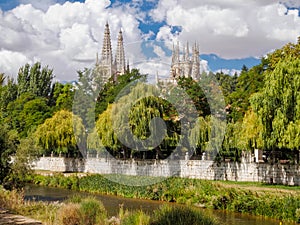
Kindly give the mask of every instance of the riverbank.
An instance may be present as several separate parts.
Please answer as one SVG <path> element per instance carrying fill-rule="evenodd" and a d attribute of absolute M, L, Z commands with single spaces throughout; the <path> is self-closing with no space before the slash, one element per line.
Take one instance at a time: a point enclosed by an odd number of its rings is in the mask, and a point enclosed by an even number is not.
<path fill-rule="evenodd" d="M 263 216 L 281 220 L 289 221 L 300 222 L 300 187 L 275 186 L 256 183 L 250 183 L 246 182 L 242 183 L 234 182 L 209 181 L 183 178 L 177 178 L 173 177 L 156 184 L 145 186 L 128 186 L 113 182 L 111 180 L 126 180 L 130 179 L 133 184 L 135 180 L 148 179 L 152 179 L 148 177 L 124 176 L 110 175 L 115 177 L 110 180 L 101 175 L 88 175 L 79 177 L 75 175 L 64 176 L 63 174 L 57 173 L 51 176 L 35 175 L 27 180 L 40 185 L 65 188 L 93 193 L 107 194 L 120 196 L 130 198 L 137 198 L 173 202 L 207 208 L 225 210 L 235 212 L 248 213 L 255 215 Z"/>
<path fill-rule="evenodd" d="M 4 207 L 9 209 L 13 212 L 18 214 L 30 216 L 30 217 L 41 220 L 46 225 L 165 225 L 169 224 L 180 225 L 190 224 L 197 225 L 218 225 L 220 224 L 216 218 L 206 214 L 198 209 L 192 207 L 163 205 L 158 209 L 157 209 L 150 215 L 140 210 L 136 211 L 123 210 L 123 206 L 119 206 L 119 211 L 117 216 L 110 217 L 102 202 L 91 196 L 86 197 L 82 197 L 78 195 L 74 195 L 62 203 L 51 203 L 28 201 L 24 201 L 23 194 L 15 191 L 7 191 L 0 188 L 0 208 Z M 30 220 L 24 217 L 5 212 L 3 219 L 0 212 L 0 224 L 10 224 L 15 225 L 19 224 L 34 225 L 42 224 L 42 223 L 34 220 Z M 20 221 L 15 221 L 17 219 Z"/>

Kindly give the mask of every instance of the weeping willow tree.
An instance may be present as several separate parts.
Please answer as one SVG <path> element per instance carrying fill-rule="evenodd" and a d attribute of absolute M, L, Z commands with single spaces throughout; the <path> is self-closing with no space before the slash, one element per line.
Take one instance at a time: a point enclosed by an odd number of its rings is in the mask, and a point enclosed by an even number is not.
<path fill-rule="evenodd" d="M 266 74 L 265 82 L 265 86 L 262 91 L 254 95 L 251 99 L 251 104 L 262 125 L 262 132 L 263 147 L 267 150 L 279 150 L 283 152 L 287 150 L 299 150 L 300 145 L 298 135 L 300 132 L 299 122 L 300 118 L 300 58 L 292 56 L 278 62 L 274 70 Z"/>
<path fill-rule="evenodd" d="M 112 125 L 112 117 L 111 119 L 112 111 L 112 106 L 111 103 L 103 113 L 99 115 L 98 119 L 96 122 L 95 128 L 98 135 L 97 139 L 99 139 L 102 145 L 109 151 L 114 155 L 116 155 L 121 147 L 122 146 L 120 142 L 114 132 Z"/>
<path fill-rule="evenodd" d="M 160 98 L 152 96 L 150 96 L 140 100 L 131 108 L 129 116 L 129 126 L 134 136 L 141 140 L 145 140 L 149 138 L 152 134 L 155 139 L 153 144 L 151 143 L 152 146 L 157 145 L 154 149 L 159 156 L 159 157 L 164 158 L 171 154 L 172 150 L 178 145 L 179 137 L 179 133 L 177 132 L 179 128 L 179 123 L 175 121 L 176 114 L 169 114 L 175 111 L 170 104 L 166 101 Z M 158 118 L 162 119 L 161 122 L 165 124 L 165 127 L 152 121 Z M 164 137 L 160 144 L 156 142 L 159 137 L 160 139 L 162 135 Z M 148 147 L 148 150 L 153 150 L 153 147 Z M 165 128 L 164 132 L 162 134 L 160 129 L 164 129 Z M 151 123 L 153 124 L 153 128 L 151 130 Z M 143 146 L 146 148 L 148 146 Z"/>
<path fill-rule="evenodd" d="M 241 130 L 241 122 L 235 122 L 237 123 L 232 122 L 228 122 L 230 123 L 227 123 L 226 130 L 224 138 L 222 145 L 222 148 L 219 155 L 223 157 L 223 159 L 228 158 L 235 161 L 239 161 L 241 156 L 242 149 L 240 148 L 239 147 L 240 138 Z"/>
<path fill-rule="evenodd" d="M 241 125 L 240 136 L 238 144 L 238 147 L 243 150 L 253 151 L 255 149 L 262 149 L 263 145 L 263 141 L 261 137 L 262 127 L 261 121 L 258 118 L 257 114 L 251 109 L 246 112 Z"/>
<path fill-rule="evenodd" d="M 211 128 L 210 123 L 211 117 L 209 116 L 205 117 L 199 117 L 196 126 L 191 130 L 190 137 L 190 141 L 194 143 L 195 143 L 196 147 L 195 153 L 196 155 L 200 155 L 204 152 L 208 150 L 209 143 L 211 131 Z"/>
<path fill-rule="evenodd" d="M 35 136 L 37 144 L 46 150 L 47 154 L 52 151 L 58 154 L 62 153 L 74 156 L 75 155 L 80 155 L 80 151 L 85 150 L 84 147 L 86 140 L 85 128 L 83 125 L 81 118 L 66 110 L 62 110 L 55 113 L 52 118 L 47 119 L 44 123 L 39 126 L 38 127 L 35 133 Z"/>
<path fill-rule="evenodd" d="M 226 128 L 226 121 L 224 121 L 213 116 L 208 116 L 204 117 L 199 117 L 197 123 L 193 129 L 191 130 L 189 138 L 190 138 L 190 141 L 196 144 L 196 149 L 194 154 L 198 155 L 202 155 L 205 152 L 207 156 L 211 159 L 215 159 L 215 158 L 218 154 L 218 153 L 222 151 L 222 146 Z"/>
<path fill-rule="evenodd" d="M 106 111 L 99 115 L 99 117 L 96 123 L 96 129 L 102 144 L 116 156 L 121 157 L 121 152 L 125 158 L 134 156 L 139 158 L 144 157 L 154 157 L 157 153 L 161 159 L 167 156 L 177 144 L 179 137 L 178 128 L 178 123 L 175 121 L 177 117 L 175 111 L 168 102 L 158 97 L 159 94 L 157 90 L 154 86 L 141 83 L 135 83 L 135 84 L 124 89 L 114 104 L 110 105 L 109 106 Z"/>
<path fill-rule="evenodd" d="M 104 150 L 104 147 L 100 139 L 98 134 L 97 129 L 95 126 L 94 129 L 88 134 L 87 139 L 87 149 L 91 151 L 92 150 L 97 150 L 95 151 L 100 152 Z"/>

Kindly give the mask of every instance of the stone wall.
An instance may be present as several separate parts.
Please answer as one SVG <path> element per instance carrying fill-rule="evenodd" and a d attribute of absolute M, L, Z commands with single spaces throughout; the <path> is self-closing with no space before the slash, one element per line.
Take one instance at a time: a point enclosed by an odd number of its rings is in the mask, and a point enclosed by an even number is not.
<path fill-rule="evenodd" d="M 128 160 L 119 160 L 104 158 L 75 159 L 59 157 L 43 157 L 33 164 L 36 170 L 43 170 L 63 172 L 81 172 L 105 174 L 124 174 L 129 175 L 152 176 L 164 177 L 175 176 L 190 178 L 213 180 L 249 181 L 272 183 L 291 185 L 300 185 L 300 165 L 280 164 L 271 165 L 266 163 L 257 163 L 244 161 L 240 163 L 232 162 L 226 162 L 218 163 L 207 160 L 148 160 L 144 161 Z"/>

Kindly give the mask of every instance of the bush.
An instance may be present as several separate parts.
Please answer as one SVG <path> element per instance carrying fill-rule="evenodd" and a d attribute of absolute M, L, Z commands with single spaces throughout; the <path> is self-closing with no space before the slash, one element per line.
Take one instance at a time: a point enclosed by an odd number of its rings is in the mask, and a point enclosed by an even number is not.
<path fill-rule="evenodd" d="M 80 225 L 81 220 L 80 211 L 80 206 L 79 204 L 69 203 L 61 208 L 59 211 L 59 216 L 58 216 L 61 225 Z"/>
<path fill-rule="evenodd" d="M 142 211 L 138 211 L 130 213 L 129 213 L 126 215 L 124 217 L 121 221 L 121 224 L 124 225 L 149 225 L 150 220 L 150 216 L 146 214 Z"/>
<path fill-rule="evenodd" d="M 80 204 L 81 224 L 84 225 L 90 225 L 101 224 L 105 224 L 105 220 L 107 215 L 106 211 L 102 203 L 102 202 L 90 197 L 83 200 Z"/>
<path fill-rule="evenodd" d="M 181 206 L 171 207 L 167 205 L 163 205 L 159 210 L 154 210 L 154 215 L 152 221 L 149 225 L 184 225 L 188 224 L 199 225 L 216 225 L 219 223 L 213 218 L 203 214 L 199 209 L 193 208 L 190 206 Z"/>

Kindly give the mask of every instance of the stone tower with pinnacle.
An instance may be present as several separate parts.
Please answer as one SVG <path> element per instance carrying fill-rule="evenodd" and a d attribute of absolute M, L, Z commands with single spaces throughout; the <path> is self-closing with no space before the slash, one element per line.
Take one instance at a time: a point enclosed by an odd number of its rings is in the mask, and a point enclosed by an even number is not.
<path fill-rule="evenodd" d="M 199 51 L 199 47 L 197 43 L 194 44 L 192 48 L 192 53 L 190 56 L 189 43 L 187 42 L 186 46 L 183 46 L 182 53 L 183 54 L 180 54 L 180 50 L 179 43 L 175 46 L 173 44 L 172 59 L 170 74 L 170 79 L 175 79 L 179 77 L 191 77 L 195 80 L 198 80 L 200 77 L 200 66 Z"/>
<path fill-rule="evenodd" d="M 110 31 L 108 21 L 105 26 L 104 36 L 103 40 L 102 53 L 100 59 L 98 58 L 98 54 L 97 56 L 95 68 L 96 72 L 100 75 L 102 81 L 107 82 L 111 77 L 115 81 L 117 80 L 117 76 L 120 75 L 124 74 L 126 72 L 126 68 L 125 61 L 126 61 L 123 41 L 123 35 L 121 29 L 118 36 L 118 38 L 117 47 L 115 57 L 113 61 L 112 47 L 111 42 Z"/>

